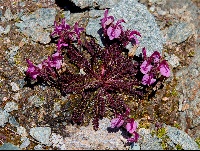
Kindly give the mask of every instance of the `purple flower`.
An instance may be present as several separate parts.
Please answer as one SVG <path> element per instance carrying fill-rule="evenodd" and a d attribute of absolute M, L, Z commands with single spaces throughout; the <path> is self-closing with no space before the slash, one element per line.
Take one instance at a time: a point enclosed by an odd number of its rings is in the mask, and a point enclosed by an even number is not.
<path fill-rule="evenodd" d="M 153 59 L 154 63 L 158 63 L 159 62 L 161 57 L 159 52 L 158 51 L 154 51 L 154 52 L 150 57 L 151 59 L 149 60 Z"/>
<path fill-rule="evenodd" d="M 60 36 L 65 29 L 66 31 L 70 29 L 70 27 L 65 21 L 65 19 L 62 19 L 62 21 L 59 25 L 55 20 L 54 23 L 54 28 L 55 28 L 51 35 L 54 36 L 55 35 Z"/>
<path fill-rule="evenodd" d="M 140 67 L 140 71 L 144 74 L 146 74 L 151 70 L 152 66 L 149 62 L 145 60 L 141 65 Z"/>
<path fill-rule="evenodd" d="M 135 44 L 139 44 L 139 43 L 138 39 L 133 35 L 137 35 L 141 37 L 141 34 L 137 31 L 134 30 L 130 32 L 129 39 L 133 45 Z"/>
<path fill-rule="evenodd" d="M 48 58 L 42 61 L 42 64 L 39 64 L 40 68 L 40 69 L 44 68 L 44 65 L 46 69 L 46 67 L 49 68 L 50 66 L 51 59 L 50 56 Z"/>
<path fill-rule="evenodd" d="M 152 74 L 148 75 L 150 74 L 145 74 L 142 79 L 142 84 L 145 85 L 150 85 L 152 84 L 157 80 L 153 78 Z"/>
<path fill-rule="evenodd" d="M 122 121 L 122 117 L 120 114 L 118 117 L 111 120 L 111 128 L 113 128 L 117 127 L 118 128 L 123 125 L 124 121 L 123 119 Z"/>
<path fill-rule="evenodd" d="M 105 29 L 106 27 L 107 26 L 111 24 L 114 20 L 114 17 L 112 16 L 108 16 L 108 9 L 106 9 L 104 13 L 104 18 L 103 18 L 99 21 L 101 21 L 102 28 Z"/>
<path fill-rule="evenodd" d="M 56 53 L 52 55 L 52 57 L 49 56 L 49 57 L 40 64 L 39 63 L 38 67 L 40 70 L 44 68 L 51 70 L 50 68 L 55 67 L 56 69 L 60 69 L 62 64 L 62 60 L 63 58 L 59 51 L 56 52 Z"/>
<path fill-rule="evenodd" d="M 28 68 L 26 72 L 26 74 L 30 76 L 31 78 L 36 79 L 37 77 L 40 73 L 39 67 L 33 65 L 33 63 L 28 59 L 26 60 L 28 64 Z"/>
<path fill-rule="evenodd" d="M 65 30 L 69 30 L 70 28 L 70 27 L 66 22 L 65 18 L 63 18 L 61 24 L 62 29 Z"/>
<path fill-rule="evenodd" d="M 42 63 L 41 63 L 36 66 L 41 70 L 43 66 Z"/>
<path fill-rule="evenodd" d="M 130 108 L 126 106 L 126 111 L 124 115 L 124 116 L 128 116 L 130 113 Z"/>
<path fill-rule="evenodd" d="M 58 41 L 57 46 L 57 50 L 61 50 L 62 46 L 68 46 L 68 44 L 66 44 L 62 41 L 64 41 L 63 38 L 60 38 Z"/>
<path fill-rule="evenodd" d="M 110 40 L 113 40 L 114 38 L 118 38 L 120 35 L 122 31 L 123 30 L 121 25 L 119 24 L 122 22 L 126 22 L 122 19 L 120 20 L 118 20 L 116 24 L 117 25 L 111 25 L 107 30 L 107 35 L 108 35 Z"/>
<path fill-rule="evenodd" d="M 144 46 L 142 49 L 143 58 L 146 59 L 147 55 L 146 54 L 146 48 Z"/>
<path fill-rule="evenodd" d="M 135 132 L 138 126 L 138 123 L 133 119 L 132 119 L 128 122 L 127 122 L 126 126 L 126 130 L 130 133 L 131 133 L 131 134 Z"/>
<path fill-rule="evenodd" d="M 83 28 L 78 27 L 78 23 L 76 22 L 74 26 L 74 30 L 79 40 L 80 36 L 80 33 L 85 29 Z"/>
<path fill-rule="evenodd" d="M 51 67 L 55 67 L 56 69 L 60 69 L 62 64 L 62 59 L 63 59 L 61 54 L 58 52 L 56 52 L 56 53 L 52 55 L 52 61 L 50 61 L 50 65 Z"/>
<path fill-rule="evenodd" d="M 161 75 L 166 76 L 164 77 L 169 77 L 170 75 L 170 71 L 169 66 L 166 60 L 164 60 L 160 63 L 159 68 Z"/>
<path fill-rule="evenodd" d="M 65 47 L 69 45 L 66 43 L 65 44 L 63 38 L 60 38 L 58 41 L 57 46 L 57 50 L 60 51 L 63 46 Z"/>
<path fill-rule="evenodd" d="M 139 134 L 136 132 L 132 133 L 134 134 L 134 137 L 128 138 L 127 141 L 130 142 L 137 142 L 139 138 Z"/>

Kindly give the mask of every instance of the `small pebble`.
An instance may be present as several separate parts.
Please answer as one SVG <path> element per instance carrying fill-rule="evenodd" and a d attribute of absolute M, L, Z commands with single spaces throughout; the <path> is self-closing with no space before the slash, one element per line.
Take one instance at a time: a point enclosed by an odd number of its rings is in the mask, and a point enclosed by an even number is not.
<path fill-rule="evenodd" d="M 11 82 L 10 84 L 12 87 L 12 91 L 16 92 L 20 90 L 19 87 L 15 82 Z"/>

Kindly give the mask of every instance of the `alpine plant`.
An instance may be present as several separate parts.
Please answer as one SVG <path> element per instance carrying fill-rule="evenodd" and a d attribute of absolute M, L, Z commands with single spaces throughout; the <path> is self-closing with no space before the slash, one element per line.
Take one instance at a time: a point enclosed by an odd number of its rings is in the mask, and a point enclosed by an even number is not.
<path fill-rule="evenodd" d="M 71 116 L 71 120 L 73 123 L 82 124 L 92 119 L 93 126 L 95 130 L 98 130 L 99 124 L 99 120 L 106 116 L 110 116 L 112 117 L 110 128 L 117 128 L 124 127 L 133 136 L 127 139 L 130 142 L 135 142 L 138 140 L 139 136 L 137 132 L 138 124 L 136 120 L 130 117 L 130 109 L 122 97 L 125 95 L 133 96 L 137 99 L 142 98 L 147 92 L 147 88 L 155 85 L 158 81 L 162 81 L 170 76 L 170 71 L 169 66 L 166 60 L 163 60 L 159 52 L 155 51 L 150 57 L 147 57 L 145 48 L 142 49 L 142 56 L 139 61 L 134 60 L 133 55 L 129 55 L 131 51 L 126 49 L 127 44 L 131 44 L 133 49 L 139 45 L 139 38 L 141 35 L 137 30 L 124 30 L 122 25 L 126 22 L 122 19 L 115 21 L 113 16 L 108 16 L 108 9 L 106 9 L 103 17 L 100 21 L 102 28 L 105 41 L 105 47 L 101 47 L 95 40 L 94 38 L 81 39 L 84 28 L 79 27 L 78 23 L 75 23 L 73 27 L 67 24 L 64 19 L 54 23 L 54 29 L 51 35 L 53 39 L 57 42 L 57 49 L 53 54 L 36 66 L 31 60 L 27 59 L 28 68 L 25 75 L 30 79 L 35 81 L 39 80 L 51 86 L 53 86 L 59 89 L 62 95 L 73 95 L 77 96 L 75 100 L 71 100 L 70 104 L 72 109 Z"/>

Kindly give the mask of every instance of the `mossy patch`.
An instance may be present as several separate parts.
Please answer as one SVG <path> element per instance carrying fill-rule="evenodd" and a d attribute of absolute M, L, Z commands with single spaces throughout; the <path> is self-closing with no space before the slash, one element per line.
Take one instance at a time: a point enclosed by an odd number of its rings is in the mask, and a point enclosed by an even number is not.
<path fill-rule="evenodd" d="M 195 139 L 195 141 L 198 145 L 199 150 L 200 148 L 200 137 L 199 137 Z"/>

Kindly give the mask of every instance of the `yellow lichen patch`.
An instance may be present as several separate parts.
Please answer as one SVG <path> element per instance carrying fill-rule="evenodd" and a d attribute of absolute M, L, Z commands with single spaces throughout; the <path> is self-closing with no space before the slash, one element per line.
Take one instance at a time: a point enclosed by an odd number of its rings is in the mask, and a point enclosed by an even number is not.
<path fill-rule="evenodd" d="M 178 144 L 175 146 L 177 150 L 183 150 L 182 146 L 179 144 Z"/>
<path fill-rule="evenodd" d="M 195 139 L 195 141 L 198 145 L 198 148 L 200 148 L 200 137 L 199 137 Z"/>
<path fill-rule="evenodd" d="M 149 129 L 151 124 L 152 123 L 150 123 L 146 120 L 140 120 L 139 122 L 139 126 L 137 127 L 142 128 Z"/>
<path fill-rule="evenodd" d="M 169 148 L 167 141 L 168 143 L 170 140 L 168 136 L 166 134 L 166 130 L 163 126 L 162 128 L 160 128 L 155 132 L 157 137 L 161 139 L 162 140 L 161 145 L 164 150 L 168 150 Z"/>
<path fill-rule="evenodd" d="M 181 126 L 175 121 L 173 126 L 179 129 L 181 129 Z"/>

